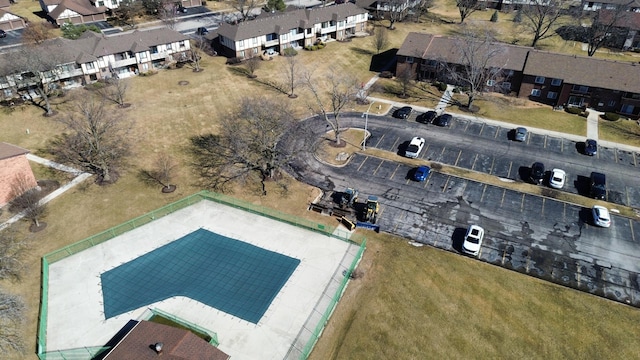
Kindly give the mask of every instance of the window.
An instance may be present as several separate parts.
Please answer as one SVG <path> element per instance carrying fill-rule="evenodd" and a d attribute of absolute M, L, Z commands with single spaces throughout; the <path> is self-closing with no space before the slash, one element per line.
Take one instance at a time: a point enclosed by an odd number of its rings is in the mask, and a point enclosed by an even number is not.
<path fill-rule="evenodd" d="M 509 82 L 502 82 L 501 84 L 501 88 L 504 90 L 511 90 L 511 83 Z"/>
<path fill-rule="evenodd" d="M 98 7 L 100 7 L 104 6 L 104 1 L 98 1 L 97 4 Z"/>
<path fill-rule="evenodd" d="M 167 44 L 166 45 L 166 50 L 168 51 L 172 50 L 172 45 L 173 44 L 169 43 Z"/>
<path fill-rule="evenodd" d="M 573 85 L 572 90 L 573 91 L 583 93 L 587 93 L 589 88 L 586 86 L 577 85 Z"/>
<path fill-rule="evenodd" d="M 253 40 L 253 45 L 257 45 L 258 43 L 258 39 L 259 38 L 255 37 L 251 40 Z"/>
<path fill-rule="evenodd" d="M 632 114 L 634 109 L 634 107 L 633 105 L 625 104 L 627 105 L 623 105 L 621 109 L 621 113 L 628 114 Z"/>
<path fill-rule="evenodd" d="M 145 52 L 141 52 L 139 56 L 141 60 L 143 60 L 147 58 L 147 53 Z"/>
<path fill-rule="evenodd" d="M 295 28 L 293 29 L 291 29 L 290 32 L 289 32 L 292 37 L 296 35 L 297 33 L 297 29 Z"/>
<path fill-rule="evenodd" d="M 185 47 L 185 41 L 180 41 L 179 44 L 180 47 Z"/>
<path fill-rule="evenodd" d="M 142 69 L 143 71 L 147 71 L 149 67 L 148 68 L 148 63 L 144 63 L 143 65 L 142 63 Z"/>
<path fill-rule="evenodd" d="M 306 34 L 308 35 L 312 34 L 312 29 L 310 28 L 308 29 L 306 29 Z"/>
<path fill-rule="evenodd" d="M 531 94 L 532 95 L 530 96 L 539 97 L 541 93 L 540 89 L 532 89 Z"/>
<path fill-rule="evenodd" d="M 258 53 L 258 48 L 253 48 L 253 53 L 254 55 Z"/>
<path fill-rule="evenodd" d="M 437 64 L 438 64 L 436 60 L 428 60 L 427 63 L 428 66 L 433 67 L 437 66 Z"/>
<path fill-rule="evenodd" d="M 535 81 L 536 84 L 543 84 L 545 81 L 546 80 L 545 77 L 541 76 L 536 76 Z"/>
<path fill-rule="evenodd" d="M 486 83 L 487 86 L 494 86 L 496 82 L 495 80 L 488 80 Z"/>
<path fill-rule="evenodd" d="M 245 56 L 245 51 L 243 50 L 239 52 L 240 58 L 244 58 Z"/>
<path fill-rule="evenodd" d="M 547 94 L 547 98 L 550 99 L 556 99 L 558 94 L 559 93 L 555 92 L 549 91 Z"/>
<path fill-rule="evenodd" d="M 266 35 L 266 41 L 272 41 L 277 39 L 277 35 L 275 33 L 271 33 Z"/>
<path fill-rule="evenodd" d="M 156 46 L 152 46 L 151 49 L 151 54 L 157 54 L 158 52 L 158 47 Z"/>
<path fill-rule="evenodd" d="M 551 84 L 553 86 L 560 86 L 562 82 L 562 80 L 560 79 L 554 79 L 556 78 L 552 79 Z"/>
<path fill-rule="evenodd" d="M 118 1 L 116 0 L 112 0 L 111 3 L 112 6 L 117 7 L 118 3 Z"/>
<path fill-rule="evenodd" d="M 88 70 L 92 70 L 94 69 L 94 65 L 91 61 L 90 63 L 86 63 L 86 69 Z"/>
<path fill-rule="evenodd" d="M 608 106 L 610 107 L 614 107 L 616 105 L 616 101 L 615 100 L 611 100 L 608 102 Z"/>
<path fill-rule="evenodd" d="M 414 57 L 406 57 L 406 63 L 412 64 L 413 62 L 414 64 Z"/>

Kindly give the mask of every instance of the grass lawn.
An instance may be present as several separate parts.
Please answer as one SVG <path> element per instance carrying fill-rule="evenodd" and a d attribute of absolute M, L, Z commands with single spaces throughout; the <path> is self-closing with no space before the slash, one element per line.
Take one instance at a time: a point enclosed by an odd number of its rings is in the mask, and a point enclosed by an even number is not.
<path fill-rule="evenodd" d="M 408 246 L 405 241 L 383 234 L 367 233 L 369 244 L 361 265 L 366 277 L 353 281 L 312 356 L 313 359 L 350 358 L 423 358 L 426 350 L 438 357 L 582 357 L 637 357 L 637 340 L 633 336 L 639 316 L 637 310 L 442 251 Z M 42 255 L 198 191 L 186 150 L 190 136 L 217 131 L 220 119 L 228 115 L 244 96 L 270 96 L 289 101 L 300 118 L 312 115 L 308 94 L 303 87 L 296 89 L 298 99 L 291 99 L 270 85 L 284 79 L 285 59 L 280 57 L 262 63 L 255 80 L 247 78 L 241 66 L 226 66 L 223 57 L 205 57 L 202 62 L 204 72 L 196 73 L 187 68 L 163 71 L 154 76 L 131 78 L 126 101 L 133 105 L 123 110 L 113 106 L 112 111 L 133 124 L 133 154 L 118 183 L 100 188 L 89 180 L 50 203 L 46 230 L 28 234 L 26 221 L 16 224 L 15 229 L 32 241 L 32 250 L 24 260 L 27 270 L 20 282 L 0 281 L 0 286 L 22 296 L 27 303 L 27 315 L 23 331 L 27 354 L 2 354 L 2 359 L 36 359 L 34 354 L 40 291 L 40 259 Z M 41 108 L 26 106 L 0 112 L 0 140 L 24 147 L 43 157 L 47 141 L 64 130 L 56 120 L 67 115 L 73 96 L 86 95 L 85 90 L 77 90 L 55 100 L 58 116 L 46 119 Z M 376 72 L 371 70 L 374 48 L 371 38 L 359 38 L 347 43 L 330 42 L 325 49 L 312 52 L 303 51 L 295 58 L 320 81 L 329 73 L 347 74 L 360 82 L 367 82 Z M 268 195 L 262 196 L 249 184 L 236 186 L 235 195 L 245 200 L 316 221 L 334 224 L 334 220 L 306 210 L 309 202 L 319 195 L 318 190 L 290 179 L 287 193 L 283 193 L 273 184 L 268 184 Z M 137 172 L 149 166 L 160 153 L 168 153 L 180 163 L 175 179 L 177 192 L 162 195 L 160 188 L 145 185 L 138 179 Z M 398 49 L 408 31 L 452 32 L 456 25 L 435 18 L 421 23 L 403 22 L 391 31 L 389 49 Z M 560 122 L 550 114 L 526 116 L 507 115 L 509 119 L 540 117 L 540 128 Z M 493 117 L 511 111 L 503 107 L 481 104 L 481 108 Z M 61 175 L 35 169 L 38 179 L 56 178 Z M 368 105 L 354 105 L 349 111 L 367 111 Z M 572 124 L 567 132 L 580 131 L 578 125 Z M 439 1 L 433 11 L 442 11 Z M 38 3 L 21 1 L 17 5 Z"/>

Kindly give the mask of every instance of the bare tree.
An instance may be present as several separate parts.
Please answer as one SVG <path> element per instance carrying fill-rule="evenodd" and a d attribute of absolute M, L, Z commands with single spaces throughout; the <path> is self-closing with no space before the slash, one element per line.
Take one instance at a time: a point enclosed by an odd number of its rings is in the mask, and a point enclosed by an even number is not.
<path fill-rule="evenodd" d="M 502 73 L 502 68 L 507 59 L 504 59 L 505 49 L 503 45 L 495 40 L 494 36 L 488 31 L 477 29 L 465 29 L 464 36 L 460 37 L 455 47 L 451 50 L 453 58 L 458 57 L 451 63 L 455 65 L 447 65 L 447 75 L 453 83 L 464 86 L 468 99 L 467 108 L 471 109 L 476 96 L 483 92 L 487 81 L 494 79 Z"/>
<path fill-rule="evenodd" d="M 56 138 L 50 145 L 50 151 L 60 162 L 74 164 L 93 174 L 97 175 L 97 183 L 102 184 L 109 184 L 118 180 L 118 168 L 123 165 L 126 158 L 129 154 L 130 142 L 129 131 L 132 126 L 131 119 L 124 118 L 121 114 L 115 114 L 107 110 L 102 99 L 90 97 L 76 101 L 76 111 L 59 120 L 66 126 L 68 132 Z"/>
<path fill-rule="evenodd" d="M 143 6 L 141 2 L 133 0 L 124 0 L 119 3 L 118 8 L 112 9 L 113 18 L 119 23 L 117 24 L 132 26 L 134 25 L 134 18 L 139 15 L 143 13 Z"/>
<path fill-rule="evenodd" d="M 379 55 L 380 51 L 387 47 L 389 43 L 388 37 L 387 30 L 382 27 L 376 27 L 374 30 L 373 42 L 374 46 L 377 51 Z"/>
<path fill-rule="evenodd" d="M 25 266 L 23 261 L 29 250 L 29 244 L 26 239 L 18 237 L 16 232 L 10 228 L 0 231 L 0 280 L 8 279 L 11 280 L 20 280 Z"/>
<path fill-rule="evenodd" d="M 209 50 L 210 46 L 208 40 L 202 35 L 198 35 L 196 39 L 191 39 L 191 50 L 192 62 L 194 66 L 194 72 L 198 72 L 202 71 L 200 64 L 201 59 L 203 54 Z"/>
<path fill-rule="evenodd" d="M 265 181 L 272 180 L 283 186 L 281 180 L 277 175 L 279 169 L 288 164 L 293 157 L 298 153 L 309 147 L 308 141 L 299 141 L 300 145 L 293 149 L 284 149 L 278 146 L 279 139 L 285 134 L 299 139 L 303 139 L 304 130 L 299 127 L 287 104 L 272 98 L 243 98 L 239 107 L 231 116 L 223 118 L 219 134 L 199 135 L 191 138 L 191 149 L 194 159 L 193 164 L 202 181 L 203 186 L 217 190 L 225 191 L 232 182 L 237 181 L 250 182 L 257 175 L 262 194 L 266 194 Z"/>
<path fill-rule="evenodd" d="M 24 345 L 23 341 L 24 335 L 20 333 L 26 318 L 24 301 L 20 296 L 9 293 L 0 288 L 0 353 L 7 354 L 11 351 L 22 353 L 24 350 Z"/>
<path fill-rule="evenodd" d="M 458 8 L 461 19 L 460 24 L 464 23 L 465 19 L 469 17 L 470 15 L 478 10 L 478 0 L 456 0 L 456 5 Z"/>
<path fill-rule="evenodd" d="M 46 204 L 41 201 L 43 197 L 42 191 L 38 187 L 34 187 L 31 181 L 23 174 L 18 174 L 11 185 L 11 198 L 14 198 L 11 202 L 11 210 L 15 212 L 22 212 L 25 218 L 32 221 L 33 225 L 31 228 L 32 231 L 38 231 L 45 228 L 46 224 L 40 222 L 40 218 L 45 215 L 47 209 Z"/>
<path fill-rule="evenodd" d="M 331 128 L 334 134 L 336 144 L 341 144 L 341 139 L 340 137 L 342 130 L 340 118 L 342 112 L 349 103 L 355 99 L 357 92 L 357 81 L 349 77 L 345 77 L 332 73 L 326 78 L 329 84 L 326 84 L 329 90 L 326 95 L 321 92 L 321 85 L 313 78 L 311 74 L 306 74 L 306 84 L 313 95 L 314 103 L 308 105 L 309 109 L 315 113 L 320 113 Z"/>
<path fill-rule="evenodd" d="M 158 9 L 158 15 L 167 28 L 174 30 L 178 20 L 178 7 L 173 1 L 169 0 L 161 0 L 161 4 Z"/>
<path fill-rule="evenodd" d="M 533 33 L 533 39 L 530 46 L 534 47 L 537 45 L 538 41 L 546 39 L 555 35 L 555 32 L 548 32 L 556 23 L 562 14 L 562 4 L 561 0 L 531 0 L 528 4 L 524 5 L 521 12 L 523 19 L 522 23 L 529 31 Z"/>
<path fill-rule="evenodd" d="M 22 92 L 23 97 L 28 98 L 35 104 L 44 109 L 47 116 L 55 114 L 50 101 L 50 97 L 59 90 L 59 86 L 57 82 L 62 71 L 60 66 L 68 61 L 62 57 L 65 56 L 55 49 L 56 45 L 56 40 L 51 40 L 47 42 L 37 45 L 33 44 L 29 44 L 21 46 L 17 49 L 4 55 L 1 61 L 5 61 L 0 70 L 0 75 L 10 78 L 18 92 Z"/>
<path fill-rule="evenodd" d="M 600 10 L 591 16 L 591 26 L 587 27 L 580 26 L 581 29 L 584 29 L 584 41 L 588 44 L 587 53 L 589 57 L 593 56 L 598 49 L 607 46 L 615 46 L 620 40 L 624 41 L 624 35 L 617 28 L 623 24 L 630 23 L 633 13 L 629 12 L 627 8 L 623 6 L 619 6 L 613 10 Z"/>
<path fill-rule="evenodd" d="M 38 22 L 31 22 L 27 25 L 22 33 L 22 42 L 26 44 L 40 44 L 49 39 L 53 38 L 54 36 L 52 32 L 53 28 L 53 25 L 46 21 L 42 21 Z"/>
<path fill-rule="evenodd" d="M 103 98 L 109 101 L 116 103 L 120 107 L 126 107 L 125 97 L 129 86 L 128 80 L 115 77 L 113 77 L 107 80 L 107 85 L 97 91 Z"/>
<path fill-rule="evenodd" d="M 401 92 L 400 97 L 404 99 L 408 98 L 408 91 L 411 86 L 414 75 L 412 68 L 409 66 L 405 66 L 407 67 L 403 67 L 397 75 L 396 78 L 401 87 Z"/>
<path fill-rule="evenodd" d="M 173 176 L 177 168 L 177 164 L 171 156 L 165 153 L 159 154 L 154 163 L 152 168 L 148 170 L 142 170 L 140 173 L 142 180 L 149 184 L 158 184 L 162 185 L 162 192 L 169 193 L 175 191 L 176 185 L 172 183 Z"/>
<path fill-rule="evenodd" d="M 415 10 L 416 14 L 416 21 L 417 21 L 421 18 L 419 17 L 426 15 L 429 11 L 430 8 L 434 6 L 434 1 L 436 0 L 420 0 L 420 1 L 417 6 L 416 4 Z"/>
<path fill-rule="evenodd" d="M 248 19 L 251 15 L 252 11 L 260 6 L 260 2 L 256 0 L 232 0 L 232 7 L 239 12 L 241 16 L 243 21 Z"/>
<path fill-rule="evenodd" d="M 396 22 L 401 22 L 406 16 L 408 12 L 407 1 L 405 0 L 389 0 L 384 3 L 386 7 L 386 11 L 388 15 L 390 22 L 389 29 L 394 31 Z"/>
<path fill-rule="evenodd" d="M 289 97 L 292 98 L 296 98 L 295 89 L 300 85 L 301 81 L 300 79 L 302 71 L 302 66 L 298 60 L 294 55 L 288 55 L 290 56 L 285 56 L 286 62 L 285 74 L 286 84 L 285 88 L 290 90 Z"/>
<path fill-rule="evenodd" d="M 259 69 L 261 64 L 261 58 L 257 56 L 255 56 L 245 61 L 245 67 L 248 73 L 248 77 L 251 78 L 256 78 L 255 71 Z"/>

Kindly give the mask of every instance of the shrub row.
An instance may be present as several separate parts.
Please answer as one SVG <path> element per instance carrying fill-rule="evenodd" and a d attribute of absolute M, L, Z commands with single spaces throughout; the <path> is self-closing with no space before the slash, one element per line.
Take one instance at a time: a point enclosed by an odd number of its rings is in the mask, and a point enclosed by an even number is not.
<path fill-rule="evenodd" d="M 325 47 L 325 44 L 323 43 L 318 43 L 320 44 L 313 45 L 309 45 L 305 46 L 305 50 L 313 51 L 321 49 Z"/>

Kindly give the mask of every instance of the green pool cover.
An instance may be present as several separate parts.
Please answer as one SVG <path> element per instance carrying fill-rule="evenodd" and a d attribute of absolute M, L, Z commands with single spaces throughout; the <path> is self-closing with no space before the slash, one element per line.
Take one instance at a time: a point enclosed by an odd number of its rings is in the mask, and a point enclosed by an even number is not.
<path fill-rule="evenodd" d="M 299 264 L 299 260 L 240 241 L 217 234 L 204 229 L 200 229 L 133 260 L 101 274 L 105 319 L 175 296 L 185 296 L 252 323 L 258 323 L 275 297 Z"/>

